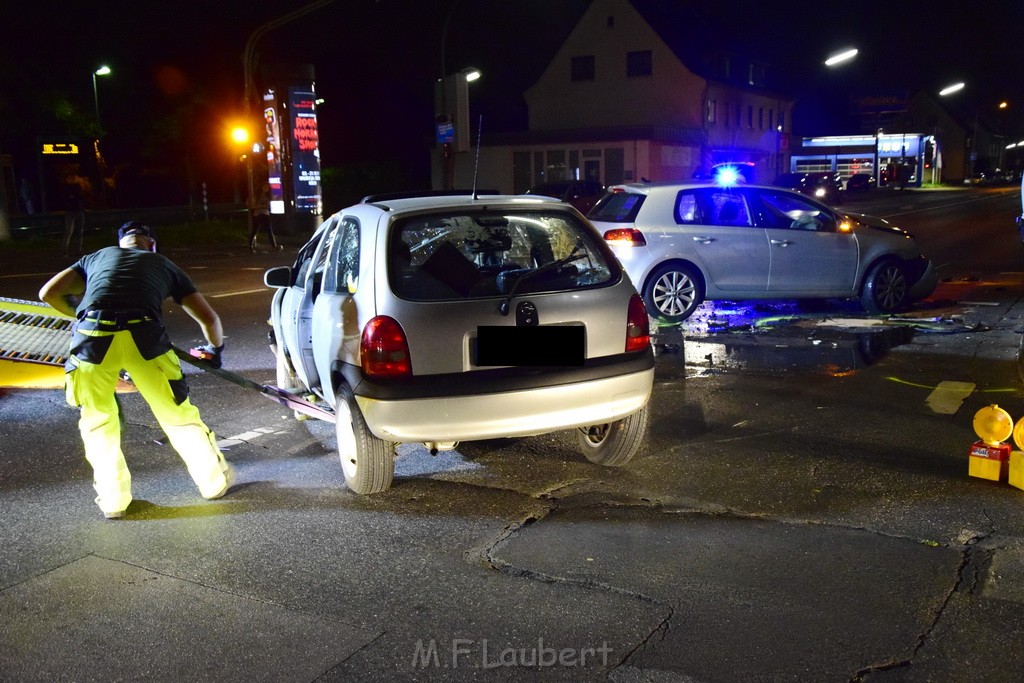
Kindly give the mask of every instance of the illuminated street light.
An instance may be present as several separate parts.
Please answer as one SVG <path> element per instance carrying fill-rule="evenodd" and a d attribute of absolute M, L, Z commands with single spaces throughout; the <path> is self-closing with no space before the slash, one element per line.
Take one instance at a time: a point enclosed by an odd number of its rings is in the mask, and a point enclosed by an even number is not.
<path fill-rule="evenodd" d="M 462 73 L 467 83 L 476 81 L 481 77 L 481 73 L 478 69 L 470 67 L 470 68 L 463 69 Z"/>
<path fill-rule="evenodd" d="M 243 144 L 247 142 L 249 138 L 249 131 L 244 127 L 238 126 L 233 128 L 230 132 L 231 139 L 238 144 Z"/>
<path fill-rule="evenodd" d="M 948 86 L 939 91 L 939 96 L 945 96 L 957 92 L 965 87 L 965 82 L 960 82 Z"/>
<path fill-rule="evenodd" d="M 851 48 L 835 54 L 828 58 L 824 63 L 827 66 L 831 67 L 854 58 L 858 53 L 858 49 L 855 48 Z"/>
<path fill-rule="evenodd" d="M 97 124 L 99 124 L 100 118 L 98 100 L 98 93 L 96 76 L 98 75 L 103 76 L 111 74 L 111 70 L 108 66 L 104 65 L 92 73 L 92 80 L 94 92 L 95 113 L 96 115 Z"/>

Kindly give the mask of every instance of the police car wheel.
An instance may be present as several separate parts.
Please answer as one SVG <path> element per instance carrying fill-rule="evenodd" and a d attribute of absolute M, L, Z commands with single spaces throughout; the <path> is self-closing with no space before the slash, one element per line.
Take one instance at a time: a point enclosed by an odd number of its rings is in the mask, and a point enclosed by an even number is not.
<path fill-rule="evenodd" d="M 668 323 L 677 323 L 688 318 L 704 299 L 703 280 L 697 270 L 690 265 L 679 263 L 670 263 L 659 267 L 649 276 L 643 296 L 649 314 L 659 320 Z"/>
<path fill-rule="evenodd" d="M 909 297 L 910 285 L 904 267 L 896 260 L 887 260 L 877 264 L 869 271 L 862 288 L 861 303 L 867 312 L 877 314 L 887 314 L 897 312 L 906 308 L 909 303 Z"/>

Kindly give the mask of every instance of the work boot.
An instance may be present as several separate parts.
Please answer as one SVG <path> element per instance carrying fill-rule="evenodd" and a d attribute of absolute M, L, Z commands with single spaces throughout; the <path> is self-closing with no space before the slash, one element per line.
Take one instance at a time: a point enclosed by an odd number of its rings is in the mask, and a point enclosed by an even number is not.
<path fill-rule="evenodd" d="M 222 462 L 222 467 L 225 479 L 224 486 L 216 492 L 210 495 L 204 495 L 203 497 L 209 500 L 219 499 L 225 495 L 234 483 L 235 475 L 234 468 L 226 462 Z"/>

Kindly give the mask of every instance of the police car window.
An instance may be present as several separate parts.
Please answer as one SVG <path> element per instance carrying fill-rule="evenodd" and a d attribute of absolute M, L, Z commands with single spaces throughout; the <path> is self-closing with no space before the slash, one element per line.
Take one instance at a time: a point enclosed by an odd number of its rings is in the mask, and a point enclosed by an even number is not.
<path fill-rule="evenodd" d="M 758 194 L 760 205 L 758 212 L 758 223 L 765 228 L 823 231 L 834 229 L 835 219 L 819 206 L 794 193 L 763 191 Z"/>
<path fill-rule="evenodd" d="M 694 192 L 680 192 L 677 196 L 675 207 L 675 220 L 677 224 L 691 224 L 700 222 L 700 216 L 696 196 Z"/>
<path fill-rule="evenodd" d="M 752 222 L 744 196 L 739 191 L 719 190 L 712 190 L 705 193 L 705 211 L 708 215 L 707 222 L 712 225 L 729 226 L 751 226 Z"/>
<path fill-rule="evenodd" d="M 325 273 L 324 286 L 324 292 L 355 294 L 358 286 L 359 262 L 359 224 L 357 220 L 351 217 L 343 217 L 336 233 L 327 258 L 327 268 Z"/>
<path fill-rule="evenodd" d="M 610 192 L 603 197 L 587 214 L 592 221 L 616 222 L 634 222 L 647 195 L 627 192 Z"/>

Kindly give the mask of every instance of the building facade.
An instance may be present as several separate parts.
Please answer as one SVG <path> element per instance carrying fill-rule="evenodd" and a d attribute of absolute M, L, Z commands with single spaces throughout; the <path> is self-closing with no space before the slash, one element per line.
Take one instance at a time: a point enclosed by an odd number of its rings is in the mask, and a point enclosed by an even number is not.
<path fill-rule="evenodd" d="M 788 145 L 793 101 L 765 88 L 767 65 L 725 51 L 698 53 L 689 51 L 688 27 L 684 16 L 664 16 L 665 4 L 647 0 L 594 0 L 535 84 L 524 93 L 529 110 L 528 131 L 491 137 L 479 150 L 455 155 L 454 187 L 476 187 L 519 193 L 539 183 L 573 179 L 593 179 L 607 185 L 637 181 L 685 181 L 723 161 L 752 162 L 755 181 L 768 182 L 788 167 Z M 443 188 L 441 155 L 435 149 L 432 166 L 432 187 Z"/>

